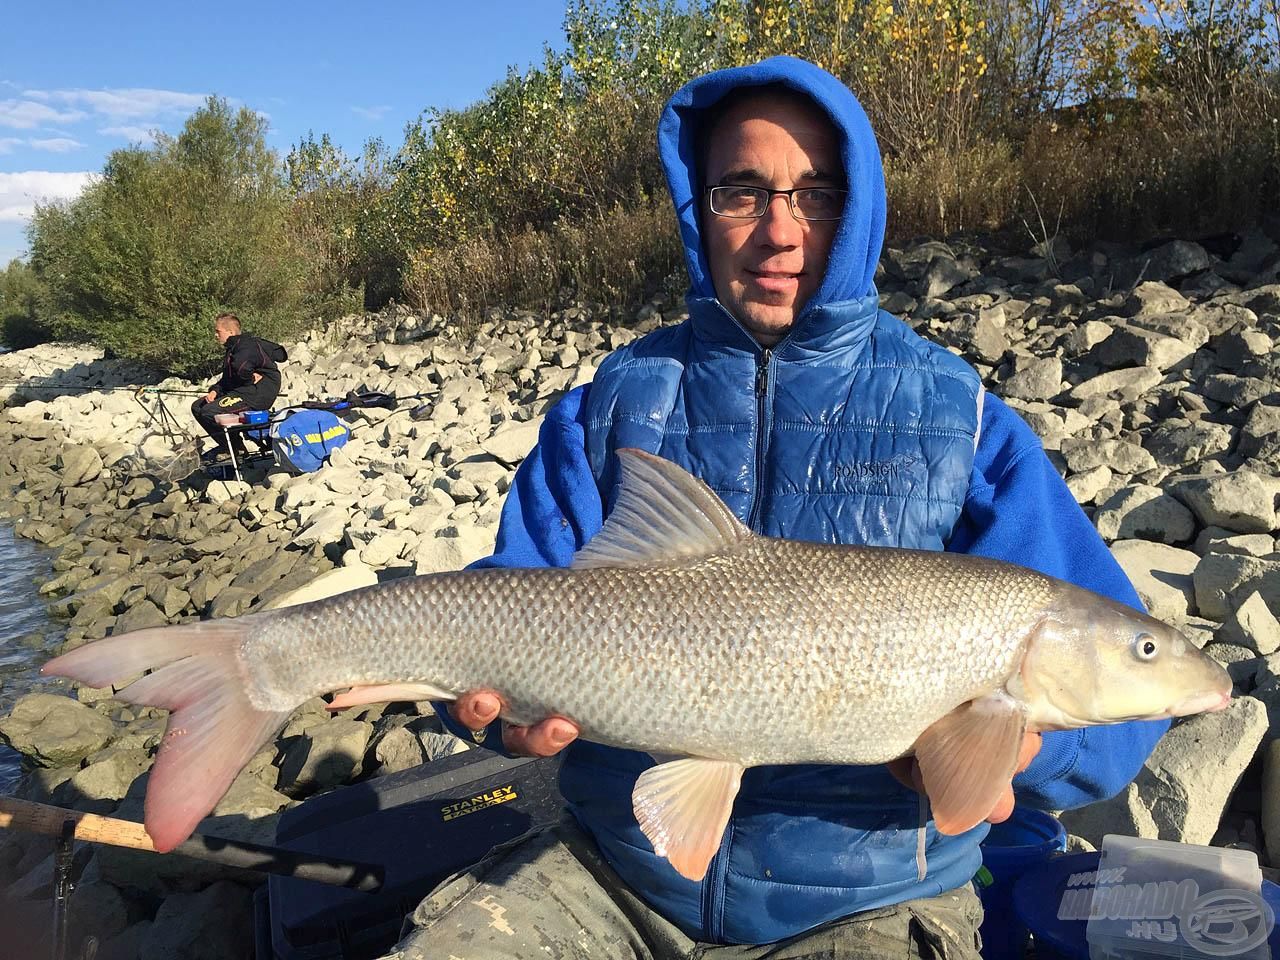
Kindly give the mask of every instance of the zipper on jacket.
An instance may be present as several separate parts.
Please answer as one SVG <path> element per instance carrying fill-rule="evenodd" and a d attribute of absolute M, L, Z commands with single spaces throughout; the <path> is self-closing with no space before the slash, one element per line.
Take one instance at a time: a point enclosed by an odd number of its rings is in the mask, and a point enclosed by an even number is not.
<path fill-rule="evenodd" d="M 770 370 L 773 353 L 772 348 L 764 348 L 758 361 L 755 383 L 755 393 L 757 405 L 757 423 L 754 489 L 748 521 L 749 528 L 757 533 L 762 532 L 758 529 L 762 500 L 762 484 L 768 445 L 768 440 L 771 430 L 771 411 L 768 404 Z"/>
<path fill-rule="evenodd" d="M 702 891 L 703 929 L 711 943 L 720 943 L 723 938 L 723 904 L 727 875 L 728 850 L 732 831 L 732 820 L 729 821 L 721 838 L 720 847 L 709 864 Z"/>

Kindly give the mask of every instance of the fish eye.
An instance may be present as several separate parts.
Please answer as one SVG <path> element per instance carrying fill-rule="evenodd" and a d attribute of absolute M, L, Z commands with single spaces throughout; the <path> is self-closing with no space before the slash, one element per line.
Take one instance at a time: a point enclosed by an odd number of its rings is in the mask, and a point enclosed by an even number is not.
<path fill-rule="evenodd" d="M 1149 661 L 1154 659 L 1159 652 L 1159 645 L 1155 637 L 1148 633 L 1141 633 L 1135 637 L 1132 643 L 1132 648 L 1135 656 L 1140 660 Z"/>

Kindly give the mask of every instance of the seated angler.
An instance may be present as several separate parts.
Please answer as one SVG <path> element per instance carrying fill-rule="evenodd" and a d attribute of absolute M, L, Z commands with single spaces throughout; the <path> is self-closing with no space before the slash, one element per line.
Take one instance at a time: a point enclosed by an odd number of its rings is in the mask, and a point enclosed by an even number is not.
<path fill-rule="evenodd" d="M 240 321 L 236 315 L 225 312 L 214 319 L 214 334 L 225 349 L 222 375 L 207 393 L 192 403 L 191 411 L 196 420 L 217 445 L 202 455 L 202 459 L 216 459 L 228 453 L 227 433 L 215 420 L 218 415 L 253 410 L 269 410 L 280 394 L 281 376 L 277 364 L 287 359 L 285 348 L 271 341 L 242 333 Z M 246 454 L 242 438 L 232 433 L 230 442 L 239 458 Z"/>

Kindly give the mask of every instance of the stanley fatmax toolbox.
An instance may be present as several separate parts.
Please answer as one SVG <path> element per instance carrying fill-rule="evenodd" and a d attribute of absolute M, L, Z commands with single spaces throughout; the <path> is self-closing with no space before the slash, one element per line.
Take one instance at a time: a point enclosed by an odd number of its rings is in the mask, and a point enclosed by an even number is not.
<path fill-rule="evenodd" d="M 310 799 L 282 815 L 277 828 L 276 845 L 287 849 L 381 865 L 386 870 L 382 889 L 372 894 L 272 874 L 258 896 L 257 960 L 364 960 L 389 952 L 399 937 L 402 921 L 441 880 L 481 859 L 493 846 L 560 819 L 563 803 L 557 785 L 559 758 L 510 760 L 484 749 L 474 749 L 407 770 L 356 784 Z"/>

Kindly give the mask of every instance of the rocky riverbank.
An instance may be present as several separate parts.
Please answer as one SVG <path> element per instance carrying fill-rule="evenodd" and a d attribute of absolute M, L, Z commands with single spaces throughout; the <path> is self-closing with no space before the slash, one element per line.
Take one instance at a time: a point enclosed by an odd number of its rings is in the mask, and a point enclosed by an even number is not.
<path fill-rule="evenodd" d="M 966 242 L 925 242 L 885 253 L 878 280 L 885 308 L 976 364 L 989 386 L 1023 414 L 1153 611 L 1228 665 L 1241 696 L 1228 711 L 1179 723 L 1120 797 L 1064 816 L 1080 845 L 1114 832 L 1254 848 L 1266 866 L 1280 864 L 1280 757 L 1270 732 L 1280 695 L 1280 554 L 1276 547 L 1280 493 L 1280 250 L 1270 237 L 1255 234 L 1197 244 L 1179 240 L 1147 250 L 1106 246 L 1075 252 L 1059 242 L 1009 254 Z M 108 388 L 143 382 L 141 372 L 80 348 L 44 347 L 0 358 L 26 385 L 10 392 L 0 418 L 0 500 L 19 533 L 57 550 L 54 577 L 39 590 L 67 621 L 67 644 L 156 624 L 234 615 L 400 576 L 460 567 L 491 549 L 501 502 L 547 408 L 573 385 L 588 381 L 607 351 L 682 314 L 660 302 L 618 321 L 577 308 L 549 315 L 496 311 L 464 339 L 440 319 L 398 310 L 353 319 L 291 347 L 283 378 L 292 398 L 338 397 L 357 389 L 417 397 L 395 410 L 354 410 L 354 436 L 320 472 L 299 476 L 261 469 L 241 483 L 178 476 L 172 449 L 130 391 Z M 99 936 L 99 958 L 249 956 L 252 883 L 233 871 L 102 847 L 87 848 L 72 906 L 73 937 Z M 428 706 L 359 707 L 329 716 L 318 699 L 301 708 L 280 736 L 250 763 L 202 830 L 270 841 L 280 810 L 344 783 L 415 765 L 466 746 L 441 731 Z M 79 688 L 72 697 L 32 693 L 0 722 L 0 738 L 22 752 L 29 766 L 20 796 L 136 820 L 164 715 L 112 700 L 113 691 Z M 11 898 L 47 902 L 52 874 L 51 844 L 19 834 L 0 834 L 0 871 Z M 194 389 L 196 385 L 166 379 L 164 389 Z M 186 402 L 178 397 L 172 408 L 186 424 Z"/>

